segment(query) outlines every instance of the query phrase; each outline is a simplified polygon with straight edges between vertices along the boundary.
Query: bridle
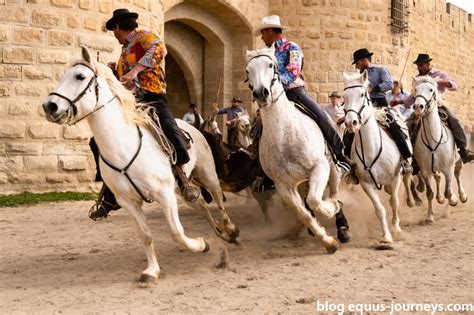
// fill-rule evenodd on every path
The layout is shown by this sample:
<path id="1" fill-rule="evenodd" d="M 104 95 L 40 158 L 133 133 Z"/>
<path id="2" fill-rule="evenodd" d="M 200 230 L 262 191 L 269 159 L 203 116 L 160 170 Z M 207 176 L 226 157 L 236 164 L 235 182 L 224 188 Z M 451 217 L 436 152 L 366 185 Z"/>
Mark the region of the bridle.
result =
<path id="1" fill-rule="evenodd" d="M 424 96 L 420 94 L 419 94 L 414 97 L 416 101 L 417 98 L 421 98 L 425 101 L 426 107 L 425 114 L 430 114 L 433 109 L 432 105 L 436 99 L 436 88 L 437 87 L 433 86 L 433 90 L 432 95 L 430 99 L 428 99 Z M 432 84 L 429 82 L 425 82 L 430 84 Z"/>
<path id="2" fill-rule="evenodd" d="M 273 65 L 273 77 L 270 84 L 271 101 L 271 105 L 277 102 L 280 97 L 284 92 L 284 88 L 282 91 L 276 98 L 277 99 L 273 99 L 273 93 L 271 93 L 274 84 L 277 80 L 280 81 L 279 73 L 276 66 L 274 61 L 270 56 L 265 54 L 261 54 L 253 57 L 247 62 L 249 63 L 254 59 L 262 57 L 264 57 L 269 58 Z M 249 85 L 249 89 L 253 91 L 253 87 L 250 83 Z M 248 74 L 247 77 L 245 81 L 243 82 L 247 82 L 249 81 Z"/>
<path id="3" fill-rule="evenodd" d="M 99 86 L 97 80 L 97 74 L 91 66 L 87 64 L 83 63 L 76 63 L 71 67 L 80 66 L 78 65 L 84 66 L 93 72 L 93 76 L 89 81 L 87 85 L 77 97 L 72 100 L 65 96 L 56 92 L 52 92 L 48 95 L 50 96 L 54 95 L 66 100 L 69 104 L 69 107 L 67 111 L 68 115 L 68 126 L 74 125 L 80 121 L 91 115 L 105 106 L 105 104 L 99 105 Z M 76 121 L 71 121 L 72 118 L 76 116 L 78 111 L 76 104 L 90 89 L 94 83 L 94 87 L 96 102 L 94 109 L 90 112 L 75 120 Z M 107 102 L 107 104 L 116 98 L 116 94 L 112 99 Z"/>
<path id="4" fill-rule="evenodd" d="M 362 113 L 363 111 L 369 104 L 370 99 L 368 95 L 367 89 L 365 89 L 364 95 L 364 99 L 362 105 L 359 110 L 360 111 L 357 111 L 353 109 L 348 109 L 347 111 L 344 107 L 344 112 L 346 116 L 349 112 L 353 112 L 357 115 L 359 123 L 362 125 L 365 125 L 370 117 L 370 116 L 364 121 L 366 122 L 362 122 Z M 349 89 L 356 88 L 366 88 L 362 85 L 353 85 L 355 86 L 351 86 L 344 88 L 344 91 Z M 344 106 L 344 103 L 341 105 Z"/>

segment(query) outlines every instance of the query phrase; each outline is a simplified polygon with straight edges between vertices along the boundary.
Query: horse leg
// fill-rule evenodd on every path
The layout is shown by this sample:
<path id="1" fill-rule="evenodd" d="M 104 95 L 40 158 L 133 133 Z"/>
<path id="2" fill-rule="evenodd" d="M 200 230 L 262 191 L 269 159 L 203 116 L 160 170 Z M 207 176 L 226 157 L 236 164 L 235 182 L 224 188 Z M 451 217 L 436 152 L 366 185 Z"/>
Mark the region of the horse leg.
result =
<path id="1" fill-rule="evenodd" d="M 183 245 L 192 252 L 206 252 L 209 250 L 209 246 L 203 237 L 193 238 L 189 238 L 184 234 L 184 230 L 179 218 L 177 201 L 175 192 L 172 186 L 167 187 L 162 187 L 160 190 L 153 193 L 151 197 L 160 204 L 169 226 L 172 239 L 176 242 Z"/>
<path id="2" fill-rule="evenodd" d="M 441 184 L 441 176 L 439 172 L 435 172 L 433 176 L 435 180 L 436 186 L 436 199 L 439 204 L 443 204 L 445 200 L 445 196 L 444 198 L 441 194 L 440 182 Z M 446 190 L 445 193 L 446 195 Z M 446 178 L 446 175 L 445 176 Z"/>
<path id="3" fill-rule="evenodd" d="M 418 184 L 417 184 L 416 188 L 418 192 L 424 192 L 425 190 L 425 183 L 422 175 L 420 174 L 417 175 L 418 180 Z"/>
<path id="4" fill-rule="evenodd" d="M 271 224 L 271 219 L 269 215 L 269 203 L 273 194 L 273 191 L 271 191 L 255 192 L 251 190 L 251 193 L 254 199 L 256 200 L 260 207 L 264 217 L 266 225 L 267 224 Z"/>
<path id="5" fill-rule="evenodd" d="M 336 240 L 331 236 L 327 235 L 324 227 L 320 226 L 318 222 L 310 213 L 305 207 L 302 199 L 298 192 L 296 187 L 291 188 L 291 187 L 281 185 L 276 183 L 276 188 L 279 194 L 282 199 L 288 206 L 288 207 L 294 211 L 296 215 L 298 220 L 305 226 L 309 228 L 315 236 L 319 238 L 323 243 L 328 253 L 332 253 L 336 252 L 338 248 L 338 244 Z"/>
<path id="6" fill-rule="evenodd" d="M 386 211 L 383 205 L 380 200 L 378 193 L 374 185 L 363 182 L 361 182 L 362 187 L 366 193 L 373 203 L 376 215 L 378 217 L 383 233 L 383 237 L 381 242 L 388 243 L 392 243 L 393 239 L 388 227 L 386 216 Z"/>
<path id="7" fill-rule="evenodd" d="M 120 205 L 130 213 L 133 218 L 138 230 L 140 237 L 144 243 L 148 266 L 141 274 L 139 281 L 139 283 L 145 284 L 153 281 L 158 278 L 160 270 L 156 257 L 154 249 L 154 244 L 151 231 L 147 224 L 145 215 L 141 207 L 141 202 L 136 202 L 123 198 L 118 193 L 116 198 Z"/>
<path id="8" fill-rule="evenodd" d="M 419 206 L 421 206 L 423 203 L 421 199 L 415 186 L 414 177 L 412 177 L 410 181 L 410 190 L 411 192 L 416 205 Z M 418 177 L 415 177 L 419 180 L 417 181 L 423 181 L 423 179 Z"/>
<path id="9" fill-rule="evenodd" d="M 428 223 L 432 223 L 434 222 L 434 218 L 432 205 L 434 196 L 434 193 L 431 187 L 431 174 L 427 175 L 423 174 L 423 179 L 425 183 L 426 187 L 426 194 L 428 202 L 428 210 L 427 217 L 425 221 Z"/>
<path id="10" fill-rule="evenodd" d="M 400 227 L 399 210 L 399 194 L 398 194 L 401 182 L 400 177 L 402 175 L 397 175 L 390 185 L 392 193 L 390 197 L 390 203 L 392 210 L 392 223 L 394 230 L 398 233 L 402 231 Z M 404 180 L 405 183 L 405 177 L 410 177 L 405 175 Z M 409 190 L 406 186 L 406 191 L 407 189 L 409 193 Z"/>
<path id="11" fill-rule="evenodd" d="M 458 202 L 458 199 L 456 195 L 452 193 L 452 188 L 453 172 L 451 168 L 448 171 L 444 172 L 445 180 L 445 190 L 444 195 L 448 200 L 450 206 L 456 206 Z"/>
<path id="12" fill-rule="evenodd" d="M 460 200 L 462 203 L 466 203 L 468 198 L 466 192 L 465 194 L 464 188 L 461 181 L 460 174 L 461 176 L 461 171 L 463 167 L 463 164 L 461 160 L 459 159 L 458 159 L 455 164 L 455 168 L 454 173 L 457 183 L 458 187 L 458 192 Z"/>
<path id="13" fill-rule="evenodd" d="M 415 204 L 413 191 L 414 189 L 414 183 L 412 186 L 412 182 L 413 183 L 410 175 L 406 175 L 408 176 L 403 176 L 403 183 L 405 190 L 406 198 L 406 202 L 408 206 L 408 207 L 412 208 Z"/>

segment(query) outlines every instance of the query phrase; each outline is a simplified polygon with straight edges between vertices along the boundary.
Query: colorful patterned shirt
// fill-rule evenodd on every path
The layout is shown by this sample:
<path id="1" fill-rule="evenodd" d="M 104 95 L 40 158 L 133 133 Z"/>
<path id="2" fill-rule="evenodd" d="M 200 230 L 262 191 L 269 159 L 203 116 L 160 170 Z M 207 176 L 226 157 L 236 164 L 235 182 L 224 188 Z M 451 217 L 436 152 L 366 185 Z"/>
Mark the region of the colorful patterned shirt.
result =
<path id="1" fill-rule="evenodd" d="M 138 74 L 136 81 L 138 88 L 158 94 L 165 94 L 167 85 L 165 79 L 165 58 L 167 51 L 164 42 L 156 35 L 151 32 L 139 29 L 134 29 L 126 38 L 126 42 L 123 46 L 121 55 L 117 65 L 117 72 L 119 79 L 125 74 L 135 67 L 139 63 L 147 68 Z"/>
<path id="2" fill-rule="evenodd" d="M 283 38 L 279 40 L 274 43 L 275 51 L 275 56 L 277 60 L 278 64 L 278 69 L 279 75 L 285 89 L 286 90 L 292 89 L 304 86 L 304 78 L 302 72 L 303 60 L 304 56 L 302 51 L 299 46 L 295 43 L 283 37 Z"/>

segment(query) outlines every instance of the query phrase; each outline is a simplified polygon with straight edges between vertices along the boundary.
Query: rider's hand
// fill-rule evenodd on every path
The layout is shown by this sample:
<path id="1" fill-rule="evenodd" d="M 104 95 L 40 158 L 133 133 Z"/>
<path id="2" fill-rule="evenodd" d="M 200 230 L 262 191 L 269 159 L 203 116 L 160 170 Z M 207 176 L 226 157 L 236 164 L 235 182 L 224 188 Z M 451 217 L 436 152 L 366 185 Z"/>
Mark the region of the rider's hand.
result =
<path id="1" fill-rule="evenodd" d="M 117 66 L 116 62 L 108 62 L 107 65 L 112 71 L 116 71 L 117 67 Z"/>
<path id="2" fill-rule="evenodd" d="M 214 112 L 217 113 L 219 110 L 218 104 L 216 103 L 214 103 L 212 104 Z"/>
<path id="3" fill-rule="evenodd" d="M 391 106 L 393 107 L 403 103 L 402 101 L 394 100 L 393 99 L 390 103 L 390 107 Z"/>

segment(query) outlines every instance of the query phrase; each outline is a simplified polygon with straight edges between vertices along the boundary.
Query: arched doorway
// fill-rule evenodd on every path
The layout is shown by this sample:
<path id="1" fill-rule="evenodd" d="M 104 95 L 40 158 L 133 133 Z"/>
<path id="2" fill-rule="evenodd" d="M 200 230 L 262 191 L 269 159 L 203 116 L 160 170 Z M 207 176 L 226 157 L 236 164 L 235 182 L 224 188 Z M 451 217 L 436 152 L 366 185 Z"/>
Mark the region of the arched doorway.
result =
<path id="1" fill-rule="evenodd" d="M 254 47 L 254 41 L 250 24 L 238 14 L 236 10 L 230 6 L 214 1 L 201 1 L 197 2 L 185 1 L 172 7 L 165 12 L 164 38 L 168 49 L 167 64 L 167 80 L 169 84 L 168 90 L 170 101 L 170 105 L 176 117 L 181 117 L 187 110 L 190 102 L 197 104 L 204 116 L 211 114 L 212 103 L 216 101 L 221 107 L 230 105 L 230 99 L 234 96 L 240 96 L 245 102 L 246 107 L 250 109 L 251 96 L 247 87 L 243 82 L 245 75 L 245 51 Z"/>

